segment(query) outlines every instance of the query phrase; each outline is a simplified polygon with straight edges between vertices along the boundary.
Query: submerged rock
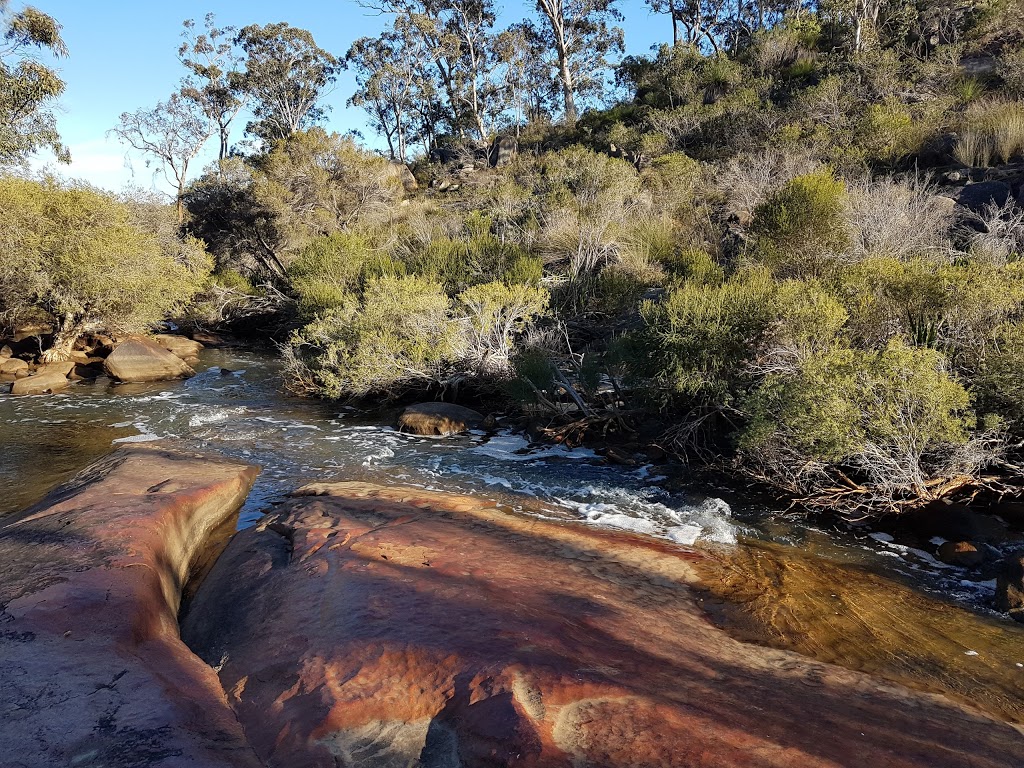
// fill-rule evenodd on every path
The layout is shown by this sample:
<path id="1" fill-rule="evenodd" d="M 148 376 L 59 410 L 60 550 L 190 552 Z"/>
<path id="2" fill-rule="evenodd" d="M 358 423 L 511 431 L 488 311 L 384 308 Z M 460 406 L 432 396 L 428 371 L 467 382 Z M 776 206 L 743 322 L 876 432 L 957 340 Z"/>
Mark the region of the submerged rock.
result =
<path id="1" fill-rule="evenodd" d="M 403 411 L 398 420 L 398 427 L 401 431 L 426 436 L 440 435 L 444 436 L 461 433 L 479 427 L 484 421 L 483 415 L 471 409 L 448 403 L 434 402 L 410 406 Z"/>
<path id="2" fill-rule="evenodd" d="M 969 754 L 972 766 L 995 768 L 1017 761 L 1024 739 L 1014 728 L 936 695 L 922 693 L 787 652 L 740 643 L 709 623 L 691 591 L 700 554 L 664 542 L 515 515 L 469 497 L 354 483 L 311 485 L 256 527 L 237 535 L 200 589 L 183 624 L 183 638 L 220 672 L 223 687 L 254 748 L 268 766 L 494 766 L 559 766 L 727 768 L 731 766 L 961 766 Z"/>
<path id="3" fill-rule="evenodd" d="M 948 541 L 941 544 L 938 549 L 936 555 L 939 560 L 947 564 L 969 568 L 980 566 L 987 560 L 987 554 L 982 547 L 972 542 L 964 541 Z"/>
<path id="4" fill-rule="evenodd" d="M 153 340 L 142 337 L 136 337 L 122 343 L 113 350 L 104 363 L 105 369 L 112 377 L 123 382 L 148 382 L 192 377 L 196 373 L 186 363 Z"/>
<path id="5" fill-rule="evenodd" d="M 0 520 L 0 725 L 1 765 L 19 768 L 85 765 L 112 768 L 154 766 L 258 766 L 212 672 L 179 640 L 177 618 L 181 589 L 214 528 L 232 519 L 255 478 L 256 469 L 211 458 L 135 447 L 121 450 L 90 468 L 70 485 L 23 514 Z"/>

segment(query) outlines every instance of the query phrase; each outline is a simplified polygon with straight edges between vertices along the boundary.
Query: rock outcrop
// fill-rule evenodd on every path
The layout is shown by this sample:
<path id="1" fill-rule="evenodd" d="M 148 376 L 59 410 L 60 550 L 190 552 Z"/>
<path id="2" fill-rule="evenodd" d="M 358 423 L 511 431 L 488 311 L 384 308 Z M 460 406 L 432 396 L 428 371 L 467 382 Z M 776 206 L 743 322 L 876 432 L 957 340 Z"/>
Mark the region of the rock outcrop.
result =
<path id="1" fill-rule="evenodd" d="M 461 433 L 479 427 L 484 421 L 483 415 L 469 408 L 448 403 L 435 402 L 408 406 L 398 418 L 398 427 L 401 431 L 426 436 L 444 436 Z"/>
<path id="2" fill-rule="evenodd" d="M 104 363 L 105 369 L 109 375 L 123 382 L 130 383 L 147 382 L 187 378 L 194 375 L 194 370 L 180 358 L 153 340 L 145 337 L 135 337 L 120 344 L 111 352 Z"/>
<path id="3" fill-rule="evenodd" d="M 259 765 L 227 703 L 215 674 L 180 641 L 177 620 L 181 590 L 213 530 L 232 520 L 255 478 L 256 469 L 211 458 L 134 447 L 120 451 L 94 465 L 71 484 L 27 512 L 0 520 L 0 761 L 5 768 L 50 768 L 54 766 L 104 766 L 108 768 L 155 766 L 162 768 L 232 766 L 255 768 Z"/>
<path id="4" fill-rule="evenodd" d="M 18 379 L 12 385 L 11 393 L 15 395 L 36 395 L 57 392 L 67 387 L 70 383 L 66 374 L 58 370 L 45 371 L 41 370 L 33 375 Z"/>
<path id="5" fill-rule="evenodd" d="M 157 334 L 152 338 L 156 343 L 182 360 L 191 366 L 198 362 L 198 356 L 205 346 L 201 343 L 183 336 L 168 334 Z"/>
<path id="6" fill-rule="evenodd" d="M 183 638 L 218 670 L 228 697 L 258 755 L 271 767 L 400 766 L 587 766 L 616 767 L 851 766 L 1000 768 L 1018 762 L 1024 739 L 1013 727 L 947 700 L 787 652 L 740 643 L 709 623 L 690 590 L 700 554 L 652 540 L 523 517 L 468 498 L 418 490 L 345 483 L 309 486 L 252 530 L 238 533 L 201 588 L 183 624 Z"/>

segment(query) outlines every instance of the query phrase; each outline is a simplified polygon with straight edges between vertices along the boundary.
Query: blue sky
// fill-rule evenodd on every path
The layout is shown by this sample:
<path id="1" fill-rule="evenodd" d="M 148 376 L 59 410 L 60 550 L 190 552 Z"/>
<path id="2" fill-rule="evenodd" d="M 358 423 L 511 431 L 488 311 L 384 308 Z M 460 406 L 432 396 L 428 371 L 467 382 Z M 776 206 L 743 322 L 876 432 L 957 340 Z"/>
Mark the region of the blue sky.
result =
<path id="1" fill-rule="evenodd" d="M 101 187 L 117 190 L 128 184 L 167 191 L 139 156 L 126 154 L 124 147 L 106 133 L 124 112 L 152 106 L 172 93 L 184 72 L 176 56 L 183 20 L 191 18 L 200 23 L 207 12 L 215 13 L 217 25 L 241 26 L 282 21 L 311 31 L 320 46 L 341 57 L 357 37 L 380 34 L 388 18 L 369 14 L 352 0 L 271 2 L 264 0 L 214 0 L 165 3 L 114 1 L 87 3 L 80 0 L 33 0 L 31 4 L 58 19 L 71 56 L 56 64 L 67 84 L 58 115 L 59 129 L 73 156 L 73 165 L 57 169 L 64 176 L 83 178 Z M 671 36 L 667 17 L 651 17 L 643 0 L 619 0 L 626 19 L 623 25 L 628 53 L 642 53 Z M 325 100 L 332 108 L 327 127 L 337 131 L 360 129 L 371 146 L 376 144 L 361 111 L 344 106 L 355 87 L 350 73 L 342 73 L 333 92 Z M 502 3 L 501 25 L 523 18 L 534 7 L 532 3 Z M 34 163 L 37 168 L 52 162 L 52 157 L 39 156 Z M 204 162 L 215 156 L 215 145 L 211 140 Z M 243 121 L 232 140 L 241 139 Z M 23 5 L 15 0 L 14 10 Z"/>

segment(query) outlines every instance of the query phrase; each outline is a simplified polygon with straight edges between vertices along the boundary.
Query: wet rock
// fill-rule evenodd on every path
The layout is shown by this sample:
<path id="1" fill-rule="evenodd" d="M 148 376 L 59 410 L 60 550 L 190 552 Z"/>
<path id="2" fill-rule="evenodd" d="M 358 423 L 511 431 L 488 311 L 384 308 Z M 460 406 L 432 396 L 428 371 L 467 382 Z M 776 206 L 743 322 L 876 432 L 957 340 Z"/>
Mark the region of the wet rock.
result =
<path id="1" fill-rule="evenodd" d="M 943 503 L 936 503 L 922 510 L 900 516 L 896 521 L 894 533 L 898 539 L 906 535 L 923 542 L 937 536 L 950 541 L 968 541 L 976 543 L 998 544 L 1005 541 L 1009 535 L 1009 528 L 1002 520 L 977 508 Z"/>
<path id="2" fill-rule="evenodd" d="M 65 389 L 70 383 L 66 375 L 60 371 L 51 371 L 49 372 L 41 372 L 19 379 L 12 384 L 11 394 L 18 395 L 38 395 L 48 393 L 54 393 Z"/>
<path id="3" fill-rule="evenodd" d="M 191 377 L 195 373 L 186 363 L 153 340 L 142 337 L 136 337 L 124 342 L 117 346 L 105 360 L 105 370 L 114 378 L 124 382 L 149 382 Z"/>
<path id="4" fill-rule="evenodd" d="M 665 461 L 667 457 L 666 450 L 653 442 L 645 447 L 645 454 L 648 460 L 656 463 L 659 462 Z"/>
<path id="5" fill-rule="evenodd" d="M 15 374 L 19 371 L 28 371 L 29 365 L 26 361 L 18 358 L 8 358 L 0 362 L 0 373 L 9 374 Z"/>
<path id="6" fill-rule="evenodd" d="M 153 336 L 153 340 L 162 347 L 176 356 L 185 361 L 196 360 L 199 354 L 204 348 L 203 344 L 183 336 L 167 334 L 157 334 Z"/>
<path id="7" fill-rule="evenodd" d="M 1017 761 L 1024 739 L 1013 727 L 932 693 L 921 693 L 795 654 L 739 642 L 709 623 L 690 590 L 701 555 L 664 542 L 520 516 L 467 497 L 404 488 L 342 483 L 309 486 L 254 529 L 239 532 L 200 589 L 183 624 L 183 638 L 211 664 L 217 664 L 223 686 L 252 744 L 268 767 L 499 766 L 701 767 L 884 765 L 903 768 L 960 765 L 969 754 L 973 765 L 995 768 Z"/>
<path id="8" fill-rule="evenodd" d="M 940 545 L 937 551 L 937 558 L 944 563 L 965 568 L 973 568 L 981 565 L 987 560 L 987 551 L 984 547 L 968 541 L 947 541 Z"/>
<path id="9" fill-rule="evenodd" d="M 997 580 L 995 602 L 996 609 L 1009 615 L 1017 621 L 1024 623 L 1024 555 L 1018 553 L 1000 562 L 997 573 Z"/>
<path id="10" fill-rule="evenodd" d="M 223 523 L 230 525 L 255 476 L 256 469 L 211 458 L 135 447 L 120 451 L 90 468 L 72 483 L 32 509 L 0 523 L 0 711 L 3 715 L 0 764 L 22 768 L 87 765 L 112 768 L 181 766 L 255 768 L 258 764 L 227 704 L 215 674 L 180 641 L 177 622 L 181 588 L 212 530 Z"/>
<path id="11" fill-rule="evenodd" d="M 484 420 L 483 415 L 471 409 L 448 403 L 435 402 L 415 405 L 406 408 L 399 417 L 398 424 L 400 431 L 427 436 L 440 435 L 444 436 L 461 433 L 481 426 Z"/>
<path id="12" fill-rule="evenodd" d="M 94 363 L 84 364 L 76 364 L 73 371 L 68 378 L 75 379 L 95 379 L 105 374 L 104 373 L 102 361 L 98 364 Z"/>

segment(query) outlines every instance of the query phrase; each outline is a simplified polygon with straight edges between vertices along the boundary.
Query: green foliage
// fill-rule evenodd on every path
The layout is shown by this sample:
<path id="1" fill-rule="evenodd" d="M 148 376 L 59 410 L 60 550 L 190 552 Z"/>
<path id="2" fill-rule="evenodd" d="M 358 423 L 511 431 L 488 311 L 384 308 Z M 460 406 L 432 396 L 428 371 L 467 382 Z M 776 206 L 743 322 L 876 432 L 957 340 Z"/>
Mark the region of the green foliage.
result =
<path id="1" fill-rule="evenodd" d="M 746 375 L 745 366 L 767 333 L 774 311 L 773 302 L 777 289 L 769 273 L 759 268 L 741 272 L 721 284 L 686 281 L 671 291 L 664 302 L 644 302 L 642 312 L 650 340 L 659 357 L 660 376 L 669 390 L 684 396 L 715 404 L 729 403 Z"/>
<path id="2" fill-rule="evenodd" d="M 1019 266 L 998 267 L 981 262 L 967 261 L 955 264 L 945 264 L 916 259 L 908 262 L 879 258 L 866 260 L 848 270 L 843 277 L 843 300 L 851 316 L 849 325 L 852 334 L 863 346 L 881 349 L 895 339 L 909 345 L 941 349 L 958 367 L 973 369 L 993 341 L 996 329 L 1019 311 L 1024 300 L 1024 277 Z"/>
<path id="3" fill-rule="evenodd" d="M 795 178 L 767 198 L 754 212 L 752 231 L 758 238 L 757 257 L 777 274 L 783 277 L 824 275 L 832 271 L 837 257 L 850 248 L 851 240 L 844 214 L 845 185 L 826 169 Z"/>
<path id="4" fill-rule="evenodd" d="M 1007 322 L 1001 325 L 993 331 L 993 342 L 980 368 L 975 384 L 978 398 L 986 409 L 1007 419 L 1016 435 L 1024 434 L 1024 378 L 1021 374 L 1024 369 L 1024 324 Z"/>
<path id="5" fill-rule="evenodd" d="M 294 333 L 290 341 L 290 384 L 294 389 L 335 399 L 364 397 L 371 394 L 396 394 L 412 384 L 443 380 L 446 368 L 465 355 L 465 342 L 457 323 L 452 322 L 452 302 L 439 286 L 419 277 L 383 277 L 369 280 L 362 294 L 348 294 L 313 321 Z"/>
<path id="6" fill-rule="evenodd" d="M 303 316 L 311 318 L 317 314 L 343 306 L 361 286 L 368 255 L 367 245 L 361 237 L 347 233 L 334 233 L 313 241 L 289 267 L 288 274 L 293 289 L 300 298 L 299 308 Z"/>
<path id="7" fill-rule="evenodd" d="M 922 477 L 922 463 L 945 447 L 965 444 L 969 433 L 969 397 L 964 387 L 949 376 L 939 352 L 894 344 L 879 352 L 860 351 L 840 346 L 824 349 L 802 358 L 792 371 L 769 374 L 742 404 L 751 419 L 739 438 L 739 447 L 767 465 L 778 461 L 777 472 L 792 471 L 803 461 L 862 468 L 888 460 L 892 472 L 913 478 Z"/>
<path id="8" fill-rule="evenodd" d="M 467 314 L 469 322 L 469 355 L 478 371 L 504 373 L 509 370 L 516 338 L 525 328 L 546 310 L 550 298 L 546 290 L 522 284 L 509 285 L 503 282 L 493 282 L 474 286 L 458 295 L 458 303 Z"/>
<path id="9" fill-rule="evenodd" d="M 678 278 L 699 283 L 718 285 L 724 281 L 725 277 L 724 269 L 704 250 L 692 248 L 683 248 L 674 253 L 668 258 L 663 260 L 662 263 L 669 273 Z"/>
<path id="10" fill-rule="evenodd" d="M 30 312 L 40 313 L 56 325 L 59 339 L 54 344 L 71 344 L 82 331 L 99 328 L 121 331 L 139 331 L 164 319 L 170 313 L 180 309 L 205 283 L 212 264 L 197 242 L 166 237 L 166 208 L 162 225 L 152 210 L 145 216 L 130 206 L 89 187 L 61 184 L 51 179 L 43 182 L 0 176 L 0 207 L 4 212 L 0 280 L 15 289 L 11 292 L 0 290 L 0 316 L 17 317 Z"/>
<path id="11" fill-rule="evenodd" d="M 61 27 L 53 18 L 30 6 L 13 13 L 5 0 L 0 5 L 0 167 L 22 162 L 39 149 L 50 149 L 60 162 L 70 162 L 70 156 L 59 135 L 52 107 L 66 87 L 57 70 L 42 64 L 35 52 L 45 52 L 59 59 L 69 54 L 60 34 Z"/>
<path id="12" fill-rule="evenodd" d="M 287 138 L 323 119 L 325 109 L 320 100 L 336 77 L 340 64 L 334 56 L 318 46 L 310 32 L 282 23 L 262 25 L 249 25 L 239 32 L 236 41 L 245 56 L 245 71 L 239 86 L 252 98 L 252 109 L 256 119 L 246 127 L 246 132 L 269 144 Z"/>
<path id="13" fill-rule="evenodd" d="M 211 284 L 225 289 L 231 291 L 246 295 L 255 295 L 257 291 L 256 287 L 244 276 L 236 270 L 229 269 L 215 271 L 211 276 Z"/>
<path id="14" fill-rule="evenodd" d="M 969 166 L 988 166 L 994 159 L 1006 163 L 1024 154 L 1024 101 L 1004 101 L 996 99 L 983 101 L 973 105 L 966 113 L 954 154 L 959 161 Z"/>

